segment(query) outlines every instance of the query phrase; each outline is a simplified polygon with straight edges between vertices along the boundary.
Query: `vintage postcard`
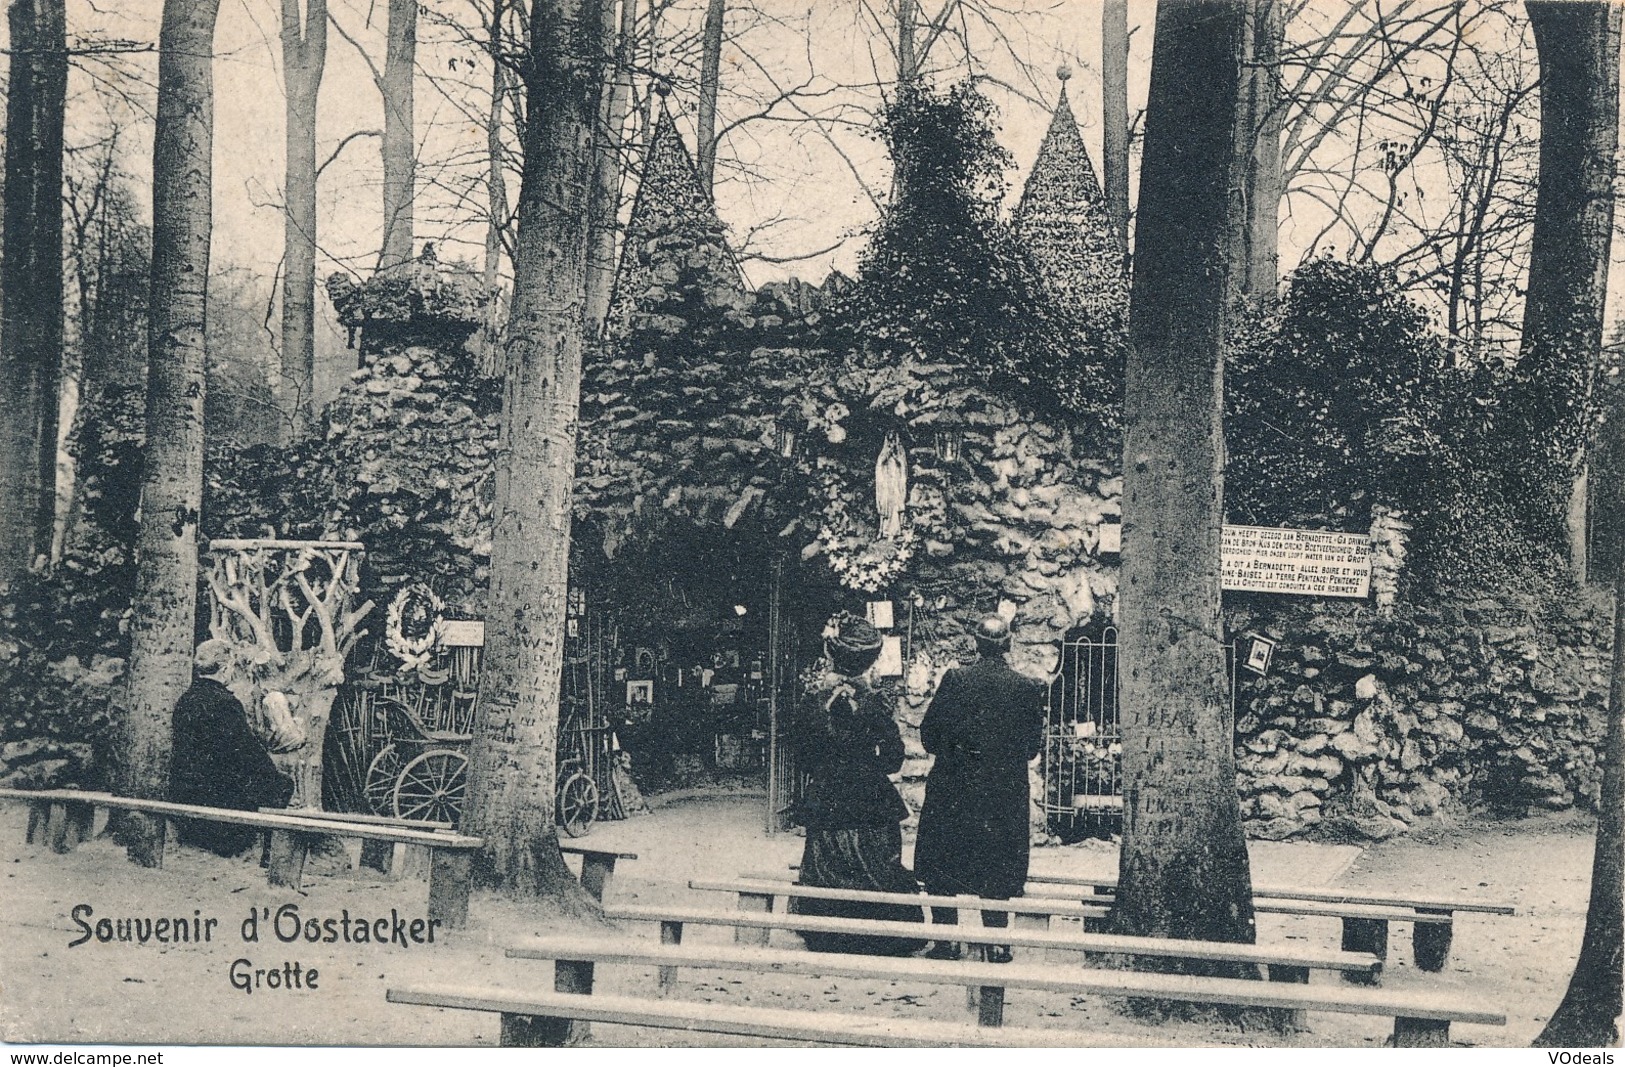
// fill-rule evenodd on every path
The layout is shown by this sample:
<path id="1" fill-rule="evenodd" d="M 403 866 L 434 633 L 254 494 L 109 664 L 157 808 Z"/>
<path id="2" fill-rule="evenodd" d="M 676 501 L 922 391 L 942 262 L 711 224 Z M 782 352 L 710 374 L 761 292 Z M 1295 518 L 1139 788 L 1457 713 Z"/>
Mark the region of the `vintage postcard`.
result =
<path id="1" fill-rule="evenodd" d="M 1620 1016 L 1622 747 L 1616 597 L 1625 597 L 1625 412 L 1616 206 L 1622 8 L 1611 3 L 1483 0 L 8 0 L 0 308 L 0 1034 L 15 1062 L 144 1062 L 179 1046 L 294 1046 L 386 1058 L 397 1048 L 1025 1047 L 1220 1050 L 1547 1047 L 1554 1063 L 1612 1063 Z"/>

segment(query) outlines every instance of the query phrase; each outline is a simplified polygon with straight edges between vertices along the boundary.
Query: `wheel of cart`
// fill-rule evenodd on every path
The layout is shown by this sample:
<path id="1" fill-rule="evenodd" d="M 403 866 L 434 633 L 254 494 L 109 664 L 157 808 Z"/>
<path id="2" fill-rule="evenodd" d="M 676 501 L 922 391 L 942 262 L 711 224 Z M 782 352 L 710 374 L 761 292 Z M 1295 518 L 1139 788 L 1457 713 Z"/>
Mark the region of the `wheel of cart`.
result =
<path id="1" fill-rule="evenodd" d="M 561 761 L 559 768 L 559 780 L 556 792 L 556 820 L 567 836 L 574 838 L 585 835 L 598 815 L 599 805 L 599 790 L 592 778 L 584 769 L 580 760 L 571 758 Z"/>
<path id="2" fill-rule="evenodd" d="M 401 768 L 392 792 L 392 813 L 399 818 L 435 822 L 449 822 L 455 827 L 459 824 L 466 792 L 468 759 L 462 751 L 449 748 L 432 748 L 414 757 Z"/>
<path id="3" fill-rule="evenodd" d="M 375 735 L 386 742 L 370 760 L 364 780 L 365 797 L 374 813 L 398 818 L 459 824 L 466 790 L 468 761 L 465 749 L 472 735 L 460 729 L 435 729 L 431 724 L 442 717 L 425 715 L 423 706 L 434 699 L 408 692 L 382 695 L 374 702 Z"/>

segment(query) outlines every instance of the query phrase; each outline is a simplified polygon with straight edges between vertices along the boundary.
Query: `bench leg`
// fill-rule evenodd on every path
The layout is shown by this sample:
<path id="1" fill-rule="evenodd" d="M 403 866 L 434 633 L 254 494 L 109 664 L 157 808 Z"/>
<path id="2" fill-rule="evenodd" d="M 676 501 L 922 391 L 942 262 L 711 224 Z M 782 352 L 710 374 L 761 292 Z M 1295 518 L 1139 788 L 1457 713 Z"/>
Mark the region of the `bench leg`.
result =
<path id="1" fill-rule="evenodd" d="M 979 990 L 977 1013 L 979 1026 L 996 1027 L 1002 1026 L 1005 995 L 1005 987 L 993 986 L 981 986 Z"/>
<path id="2" fill-rule="evenodd" d="M 46 839 L 52 851 L 60 854 L 71 851 L 76 843 L 68 805 L 62 802 L 52 802 L 49 807 L 46 830 Z"/>
<path id="3" fill-rule="evenodd" d="M 26 834 L 25 843 L 29 844 L 44 843 L 46 831 L 49 820 L 50 803 L 43 801 L 30 801 L 29 806 L 29 815 Z"/>
<path id="4" fill-rule="evenodd" d="M 1430 972 L 1441 972 L 1448 960 L 1453 938 L 1453 921 L 1439 922 L 1416 922 L 1413 927 L 1413 957 L 1419 969 Z M 1451 914 L 1418 907 L 1417 912 L 1424 914 Z"/>
<path id="5" fill-rule="evenodd" d="M 1115 902 L 1115 887 L 1095 886 L 1091 894 L 1096 898 L 1107 898 L 1093 900 L 1085 899 L 1080 902 L 1084 904 L 1097 904 L 1109 907 L 1113 906 Z M 1109 932 L 1109 920 L 1105 917 L 1096 918 L 1086 917 L 1082 920 L 1082 930 L 1087 933 L 1102 933 Z"/>
<path id="6" fill-rule="evenodd" d="M 601 903 L 606 897 L 615 868 L 617 857 L 613 855 L 585 854 L 582 858 L 580 882 L 589 895 Z"/>
<path id="7" fill-rule="evenodd" d="M 1401 1048 L 1429 1048 L 1450 1047 L 1449 1020 L 1437 1020 L 1396 1017 L 1392 1039 L 1392 1047 Z"/>
<path id="8" fill-rule="evenodd" d="M 167 818 L 128 810 L 124 816 L 123 830 L 127 844 L 126 849 L 129 858 L 140 865 L 152 869 L 161 869 L 167 844 L 179 838 Z"/>
<path id="9" fill-rule="evenodd" d="M 277 828 L 271 832 L 269 862 L 267 874 L 269 885 L 288 888 L 298 891 L 301 887 L 303 870 L 308 852 L 308 842 L 304 835 Z"/>
<path id="10" fill-rule="evenodd" d="M 677 945 L 681 944 L 683 929 L 683 923 L 675 921 L 662 921 L 660 925 L 660 940 L 662 944 Z M 678 969 L 674 966 L 660 966 L 657 970 L 657 982 L 660 995 L 668 996 L 675 987 Z"/>
<path id="11" fill-rule="evenodd" d="M 740 892 L 738 896 L 738 910 L 748 912 L 770 914 L 774 911 L 775 896 L 771 894 Z M 765 947 L 769 945 L 771 931 L 766 928 L 735 927 L 734 939 L 737 944 Z"/>
<path id="12" fill-rule="evenodd" d="M 520 1048 L 546 1048 L 563 1047 L 578 1039 L 574 1037 L 576 1027 L 580 1027 L 584 1032 L 588 1024 L 562 1018 L 501 1013 L 499 1044 L 501 1047 Z"/>
<path id="13" fill-rule="evenodd" d="M 393 857 L 396 843 L 375 839 L 362 839 L 361 844 L 359 866 L 371 869 L 387 875 L 394 870 Z"/>
<path id="14" fill-rule="evenodd" d="M 1299 984 L 1308 984 L 1310 979 L 1310 968 L 1304 967 L 1272 964 L 1268 966 L 1268 977 L 1270 981 Z M 1284 1032 L 1307 1029 L 1307 1011 L 1303 1009 L 1278 1008 L 1271 1011 L 1276 1026 Z"/>
<path id="15" fill-rule="evenodd" d="M 1386 962 L 1388 938 L 1388 921 L 1362 918 L 1344 918 L 1341 946 L 1343 951 L 1369 953 L 1375 955 L 1380 962 Z M 1369 985 L 1378 985 L 1378 977 L 1376 973 L 1343 972 L 1344 981 L 1354 984 Z"/>
<path id="16" fill-rule="evenodd" d="M 544 1039 L 547 1048 L 581 1044 L 591 1036 L 590 1022 L 558 1018 L 532 1017 L 531 1033 Z M 591 994 L 593 990 L 594 965 L 591 961 L 557 960 L 555 964 L 555 991 L 562 993 Z"/>
<path id="17" fill-rule="evenodd" d="M 1031 930 L 1039 932 L 1049 932 L 1051 915 L 1039 913 L 1028 913 L 1016 912 L 1014 916 L 1013 926 L 1019 930 Z"/>
<path id="18" fill-rule="evenodd" d="M 431 849 L 428 915 L 432 919 L 440 919 L 449 930 L 466 927 L 472 881 L 472 868 L 473 856 L 471 850 Z"/>

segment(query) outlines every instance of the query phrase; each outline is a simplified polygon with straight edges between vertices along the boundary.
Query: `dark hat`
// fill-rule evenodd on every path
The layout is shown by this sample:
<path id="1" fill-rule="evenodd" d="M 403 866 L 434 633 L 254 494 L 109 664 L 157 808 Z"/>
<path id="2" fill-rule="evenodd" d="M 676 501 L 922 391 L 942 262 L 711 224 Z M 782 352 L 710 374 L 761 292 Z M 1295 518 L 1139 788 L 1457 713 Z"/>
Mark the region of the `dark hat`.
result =
<path id="1" fill-rule="evenodd" d="M 842 610 L 830 619 L 825 629 L 825 648 L 835 670 L 844 676 L 855 676 L 869 669 L 878 658 L 882 647 L 882 640 L 878 631 L 866 619 Z"/>
<path id="2" fill-rule="evenodd" d="M 984 617 L 978 623 L 973 634 L 980 651 L 1002 651 L 1009 648 L 1011 637 L 1009 625 L 1002 616 L 995 614 Z"/>

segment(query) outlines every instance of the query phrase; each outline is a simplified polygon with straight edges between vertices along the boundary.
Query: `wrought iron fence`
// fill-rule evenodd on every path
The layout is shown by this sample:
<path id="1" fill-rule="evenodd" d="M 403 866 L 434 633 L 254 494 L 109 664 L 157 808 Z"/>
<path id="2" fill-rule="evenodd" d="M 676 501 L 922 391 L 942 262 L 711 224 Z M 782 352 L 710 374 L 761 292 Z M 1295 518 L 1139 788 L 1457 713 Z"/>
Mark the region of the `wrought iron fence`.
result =
<path id="1" fill-rule="evenodd" d="M 1082 836 L 1096 830 L 1116 830 L 1121 824 L 1123 805 L 1121 770 L 1122 743 L 1118 694 L 1118 634 L 1115 627 L 1106 627 L 1094 634 L 1067 639 L 1063 644 L 1059 671 L 1050 684 L 1042 761 L 1044 788 L 1043 805 L 1051 830 L 1064 836 Z M 1235 664 L 1240 637 L 1225 646 L 1226 667 L 1232 709 L 1236 700 Z"/>

